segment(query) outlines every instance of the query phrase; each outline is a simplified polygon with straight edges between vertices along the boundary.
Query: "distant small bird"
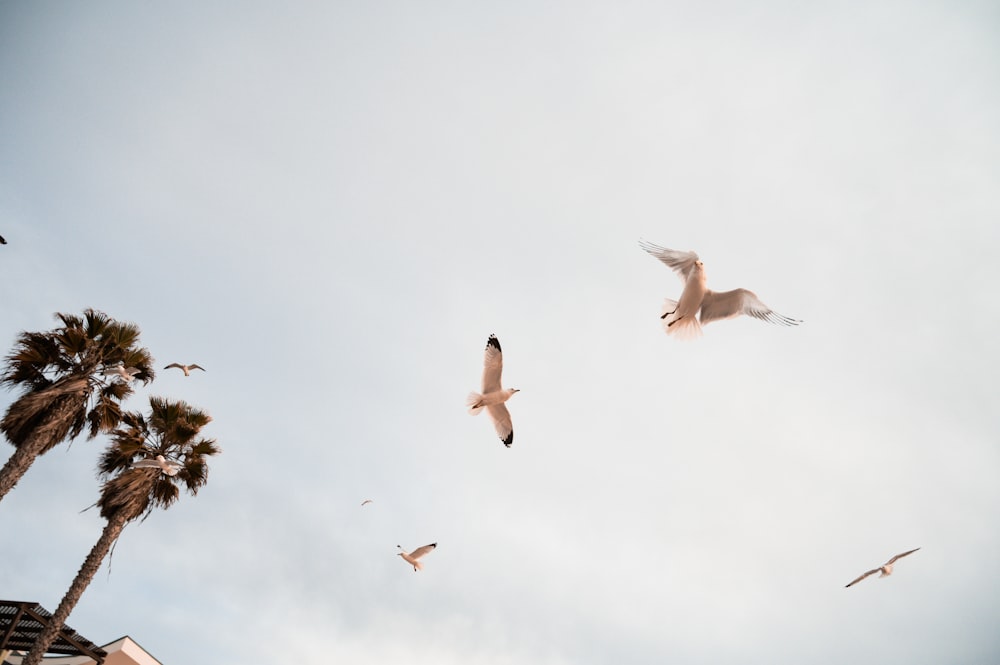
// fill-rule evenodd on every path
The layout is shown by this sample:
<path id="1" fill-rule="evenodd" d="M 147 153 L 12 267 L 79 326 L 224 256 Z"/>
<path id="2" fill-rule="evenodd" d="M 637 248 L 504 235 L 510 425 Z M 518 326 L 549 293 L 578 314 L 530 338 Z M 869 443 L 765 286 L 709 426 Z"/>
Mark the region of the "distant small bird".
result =
<path id="1" fill-rule="evenodd" d="M 396 545 L 401 551 L 398 555 L 414 567 L 415 572 L 423 568 L 422 564 L 417 560 L 437 547 L 437 543 L 433 543 L 418 548 L 407 554 L 400 545 Z"/>
<path id="2" fill-rule="evenodd" d="M 373 500 L 369 499 L 365 499 L 361 504 L 362 507 L 366 505 L 366 504 L 373 503 Z"/>
<path id="3" fill-rule="evenodd" d="M 678 273 L 685 285 L 679 302 L 665 298 L 662 319 L 666 333 L 689 338 L 701 335 L 701 326 L 712 321 L 746 315 L 772 323 L 789 326 L 798 325 L 801 321 L 784 316 L 773 311 L 752 292 L 743 288 L 725 292 L 715 292 L 707 289 L 704 265 L 694 251 L 685 252 L 664 248 L 640 239 L 641 248 Z"/>
<path id="4" fill-rule="evenodd" d="M 132 382 L 135 376 L 141 372 L 140 369 L 133 367 L 126 368 L 121 364 L 110 368 L 106 368 L 103 373 L 110 376 L 115 376 L 122 379 L 128 383 Z"/>
<path id="5" fill-rule="evenodd" d="M 482 394 L 473 392 L 468 395 L 466 405 L 471 415 L 477 415 L 485 408 L 490 418 L 493 422 L 497 433 L 505 446 L 510 447 L 513 441 L 513 431 L 510 413 L 504 403 L 511 398 L 513 394 L 520 391 L 516 389 L 501 389 L 501 377 L 503 361 L 501 347 L 495 335 L 491 335 L 488 339 L 485 349 L 482 383 Z"/>
<path id="6" fill-rule="evenodd" d="M 917 548 L 892 557 L 888 562 L 877 568 L 871 570 L 863 574 L 845 586 L 845 589 L 859 582 L 869 576 L 877 572 L 881 572 L 879 577 L 883 577 L 891 575 L 893 571 L 893 564 L 901 558 L 918 551 L 921 548 Z"/>
<path id="7" fill-rule="evenodd" d="M 182 463 L 172 460 L 168 460 L 162 455 L 157 455 L 155 459 L 145 459 L 137 461 L 133 464 L 133 468 L 159 468 L 165 474 L 169 476 L 175 476 L 183 467 Z"/>
<path id="8" fill-rule="evenodd" d="M 0 237 L 0 244 L 6 245 L 7 243 L 7 242 L 1 235 Z"/>
<path id="9" fill-rule="evenodd" d="M 185 376 L 189 376 L 191 370 L 196 369 L 207 371 L 197 364 L 193 364 L 185 365 L 177 363 L 168 364 L 164 369 L 174 368 L 178 368 L 182 370 Z"/>

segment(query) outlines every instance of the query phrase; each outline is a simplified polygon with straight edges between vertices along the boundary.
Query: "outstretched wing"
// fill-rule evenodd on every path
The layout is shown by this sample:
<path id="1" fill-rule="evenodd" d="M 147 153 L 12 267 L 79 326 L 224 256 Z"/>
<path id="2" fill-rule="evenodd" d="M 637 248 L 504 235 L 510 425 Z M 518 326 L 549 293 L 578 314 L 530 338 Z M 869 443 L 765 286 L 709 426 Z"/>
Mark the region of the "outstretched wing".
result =
<path id="1" fill-rule="evenodd" d="M 699 259 L 698 255 L 692 251 L 681 251 L 665 248 L 643 240 L 639 240 L 639 245 L 644 250 L 678 273 L 682 280 L 686 281 L 690 271 L 694 265 Z"/>
<path id="2" fill-rule="evenodd" d="M 741 315 L 747 315 L 765 321 L 776 324 L 789 326 L 798 325 L 801 321 L 784 316 L 773 311 L 766 305 L 752 292 L 746 289 L 736 289 L 731 291 L 723 292 L 707 291 L 703 299 L 699 320 L 703 324 L 716 320 L 725 319 Z"/>
<path id="3" fill-rule="evenodd" d="M 148 458 L 137 461 L 132 464 L 133 468 L 155 468 L 160 469 L 161 467 L 160 463 L 155 459 L 150 459 Z"/>
<path id="4" fill-rule="evenodd" d="M 414 559 L 417 559 L 425 555 L 429 552 L 436 548 L 437 544 L 433 543 L 418 548 L 409 553 L 409 556 Z"/>
<path id="5" fill-rule="evenodd" d="M 184 369 L 184 366 L 180 364 L 176 363 L 172 363 L 164 367 L 164 369 L 175 368 Z"/>
<path id="6" fill-rule="evenodd" d="M 860 576 L 848 584 L 844 587 L 847 588 L 859 582 L 869 576 L 880 571 L 882 568 L 877 568 L 869 571 Z"/>
<path id="7" fill-rule="evenodd" d="M 495 335 L 491 335 L 487 342 L 484 355 L 484 367 L 482 385 L 482 391 L 484 394 L 501 390 L 501 381 L 502 365 L 503 361 L 501 348 L 498 340 Z"/>
<path id="8" fill-rule="evenodd" d="M 486 410 L 494 424 L 497 434 L 506 447 L 511 447 L 513 440 L 513 432 L 511 416 L 505 404 L 501 403 L 486 406 Z"/>
<path id="9" fill-rule="evenodd" d="M 891 565 L 899 559 L 913 553 L 921 548 L 915 548 L 915 549 L 893 556 L 887 563 L 886 565 Z"/>
<path id="10" fill-rule="evenodd" d="M 196 364 L 188 365 L 188 369 L 198 369 L 203 371 L 207 371 L 204 368 Z"/>

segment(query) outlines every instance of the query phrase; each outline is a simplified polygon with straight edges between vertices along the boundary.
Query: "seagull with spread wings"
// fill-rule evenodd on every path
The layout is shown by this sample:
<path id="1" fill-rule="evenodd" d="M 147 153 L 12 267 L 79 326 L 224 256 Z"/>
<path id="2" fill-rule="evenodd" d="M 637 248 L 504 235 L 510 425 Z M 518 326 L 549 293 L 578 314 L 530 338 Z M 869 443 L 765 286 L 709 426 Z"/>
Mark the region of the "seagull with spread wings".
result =
<path id="1" fill-rule="evenodd" d="M 640 240 L 641 248 L 678 273 L 685 285 L 679 301 L 664 299 L 664 313 L 660 317 L 667 333 L 689 338 L 700 335 L 702 325 L 714 321 L 745 315 L 776 324 L 788 326 L 798 325 L 801 321 L 784 316 L 773 311 L 752 292 L 742 288 L 724 292 L 714 292 L 707 288 L 704 265 L 695 252 L 673 250 Z"/>
<path id="2" fill-rule="evenodd" d="M 397 546 L 401 551 L 397 554 L 414 567 L 414 572 L 421 570 L 424 566 L 417 560 L 437 547 L 437 543 L 433 543 L 418 548 L 408 553 L 399 545 Z"/>
<path id="3" fill-rule="evenodd" d="M 105 375 L 119 377 L 127 383 L 132 382 L 135 376 L 141 372 L 140 369 L 133 367 L 126 368 L 121 364 L 120 364 L 113 367 L 107 368 L 103 372 Z"/>
<path id="4" fill-rule="evenodd" d="M 918 548 L 893 556 L 888 562 L 877 568 L 868 571 L 845 586 L 847 588 L 861 581 L 874 573 L 881 572 L 879 577 L 883 577 L 891 575 L 893 571 L 893 564 L 901 558 L 918 551 L 921 548 Z"/>
<path id="5" fill-rule="evenodd" d="M 176 368 L 180 368 L 183 372 L 184 376 L 190 376 L 190 371 L 196 369 L 206 371 L 204 368 L 196 364 L 191 364 L 187 365 L 176 363 L 172 363 L 168 365 L 163 369 Z"/>
<path id="6" fill-rule="evenodd" d="M 482 393 L 473 392 L 469 394 L 466 404 L 471 415 L 478 415 L 484 408 L 493 422 L 497 433 L 505 446 L 510 447 L 513 441 L 513 431 L 511 417 L 505 403 L 519 389 L 502 389 L 501 384 L 501 377 L 503 361 L 501 348 L 498 340 L 495 335 L 491 335 L 487 341 L 484 357 L 484 366 L 482 382 Z"/>
<path id="7" fill-rule="evenodd" d="M 169 476 L 176 476 L 179 471 L 183 468 L 182 464 L 173 460 L 168 460 L 162 455 L 158 455 L 154 458 L 147 458 L 133 463 L 133 468 L 155 468 L 159 469 L 165 474 Z"/>

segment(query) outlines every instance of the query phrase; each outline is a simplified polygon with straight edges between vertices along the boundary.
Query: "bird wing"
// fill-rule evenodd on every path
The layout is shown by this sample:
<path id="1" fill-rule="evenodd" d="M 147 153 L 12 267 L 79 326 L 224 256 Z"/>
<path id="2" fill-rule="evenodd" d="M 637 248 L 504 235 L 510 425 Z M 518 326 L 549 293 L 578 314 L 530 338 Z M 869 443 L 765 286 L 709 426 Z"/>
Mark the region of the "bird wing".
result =
<path id="1" fill-rule="evenodd" d="M 887 565 L 891 565 L 899 559 L 908 555 L 920 549 L 921 548 L 917 548 L 894 556 L 885 564 Z"/>
<path id="2" fill-rule="evenodd" d="M 204 368 L 196 364 L 188 365 L 188 369 L 198 369 L 203 371 L 207 371 Z"/>
<path id="3" fill-rule="evenodd" d="M 491 335 L 487 342 L 484 354 L 484 367 L 482 383 L 482 391 L 484 394 L 501 390 L 501 381 L 502 365 L 503 361 L 501 347 L 495 335 Z"/>
<path id="4" fill-rule="evenodd" d="M 140 373 L 142 371 L 138 368 L 132 367 L 129 368 L 123 371 L 130 376 L 134 376 Z"/>
<path id="5" fill-rule="evenodd" d="M 426 554 L 436 548 L 437 544 L 433 542 L 433 544 L 426 545 L 418 548 L 409 553 L 409 556 L 414 559 L 418 559 Z"/>
<path id="6" fill-rule="evenodd" d="M 681 251 L 665 248 L 643 240 L 639 240 L 639 245 L 644 250 L 678 273 L 682 280 L 686 281 L 689 273 L 695 262 L 699 260 L 698 255 L 692 251 Z"/>
<path id="7" fill-rule="evenodd" d="M 176 363 L 172 363 L 164 367 L 164 369 L 175 368 L 184 369 L 184 366 L 180 364 Z"/>
<path id="8" fill-rule="evenodd" d="M 486 406 L 486 411 L 493 422 L 498 436 L 505 446 L 510 447 L 513 441 L 513 432 L 511 416 L 505 404 L 501 403 Z"/>
<path id="9" fill-rule="evenodd" d="M 773 311 L 766 305 L 751 291 L 744 289 L 736 289 L 731 291 L 723 292 L 707 291 L 703 299 L 700 315 L 700 323 L 705 324 L 711 321 L 724 319 L 742 315 L 747 315 L 765 321 L 776 324 L 789 326 L 798 325 L 800 321 L 784 316 Z"/>
<path id="10" fill-rule="evenodd" d="M 845 588 L 849 587 L 859 582 L 869 576 L 880 571 L 882 567 L 876 568 L 866 572 L 848 584 Z"/>
<path id="11" fill-rule="evenodd" d="M 153 459 L 143 459 L 133 463 L 133 468 L 155 468 L 159 469 L 161 468 L 160 464 L 157 460 Z"/>

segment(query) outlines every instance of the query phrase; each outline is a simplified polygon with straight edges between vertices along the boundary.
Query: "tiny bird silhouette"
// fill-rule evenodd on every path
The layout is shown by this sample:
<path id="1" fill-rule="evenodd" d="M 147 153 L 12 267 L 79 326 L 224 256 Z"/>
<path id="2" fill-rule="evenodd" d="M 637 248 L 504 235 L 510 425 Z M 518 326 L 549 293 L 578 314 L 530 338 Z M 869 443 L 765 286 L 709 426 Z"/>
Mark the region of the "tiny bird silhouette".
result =
<path id="1" fill-rule="evenodd" d="M 495 335 L 491 335 L 488 339 L 484 355 L 484 367 L 482 381 L 482 394 L 473 392 L 468 395 L 466 405 L 471 415 L 477 415 L 485 408 L 490 418 L 493 422 L 497 433 L 505 446 L 510 447 L 513 441 L 513 432 L 511 416 L 505 404 L 519 389 L 502 389 L 501 384 L 501 377 L 503 361 L 502 352 L 499 342 Z"/>
<path id="2" fill-rule="evenodd" d="M 105 369 L 103 373 L 110 376 L 115 376 L 121 379 L 128 383 L 132 382 L 135 376 L 141 372 L 140 369 L 133 367 L 125 368 L 122 364 Z"/>
<path id="3" fill-rule="evenodd" d="M 6 245 L 7 243 L 7 242 L 1 235 L 0 237 L 0 244 Z"/>
<path id="4" fill-rule="evenodd" d="M 845 589 L 857 583 L 871 575 L 877 572 L 882 572 L 878 577 L 883 577 L 891 575 L 893 571 L 893 564 L 901 558 L 918 551 L 921 548 L 917 548 L 894 556 L 887 562 L 881 566 L 866 572 L 845 586 Z"/>
<path id="5" fill-rule="evenodd" d="M 418 548 L 408 553 L 399 545 L 397 546 L 401 551 L 397 554 L 414 567 L 415 572 L 423 568 L 422 564 L 417 560 L 437 547 L 437 543 L 433 543 Z"/>
<path id="6" fill-rule="evenodd" d="M 640 240 L 641 248 L 678 273 L 685 285 L 679 301 L 664 299 L 664 313 L 660 316 L 666 332 L 685 338 L 692 338 L 701 334 L 701 326 L 710 322 L 745 315 L 776 324 L 789 326 L 798 325 L 801 321 L 784 316 L 773 311 L 751 291 L 742 288 L 724 292 L 715 292 L 708 289 L 703 263 L 695 252 L 673 250 Z"/>
<path id="7" fill-rule="evenodd" d="M 196 369 L 207 371 L 197 364 L 193 364 L 185 365 L 177 363 L 172 363 L 168 365 L 163 369 L 178 368 L 182 370 L 185 376 L 190 376 L 190 371 Z"/>
<path id="8" fill-rule="evenodd" d="M 158 455 L 153 459 L 145 459 L 137 461 L 133 464 L 133 468 L 158 468 L 165 474 L 169 476 L 175 476 L 184 467 L 180 463 L 172 460 L 168 460 L 162 455 Z"/>
<path id="9" fill-rule="evenodd" d="M 369 499 L 365 499 L 361 504 L 362 507 L 368 504 L 373 502 L 373 500 Z"/>

